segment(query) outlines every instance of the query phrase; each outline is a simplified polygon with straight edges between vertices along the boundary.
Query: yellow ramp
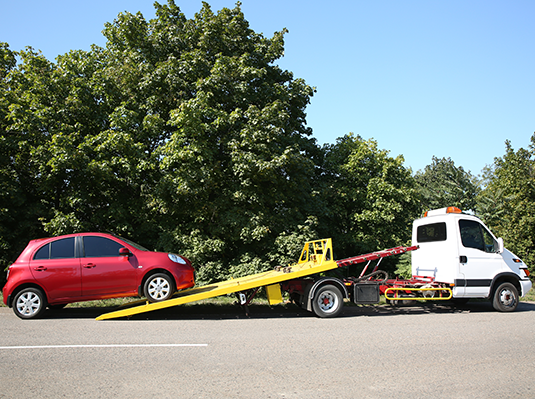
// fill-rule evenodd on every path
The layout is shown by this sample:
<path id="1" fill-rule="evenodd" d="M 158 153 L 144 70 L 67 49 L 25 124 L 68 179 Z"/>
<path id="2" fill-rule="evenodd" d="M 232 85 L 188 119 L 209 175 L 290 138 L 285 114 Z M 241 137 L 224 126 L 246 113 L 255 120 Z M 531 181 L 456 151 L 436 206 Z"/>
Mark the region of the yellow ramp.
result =
<path id="1" fill-rule="evenodd" d="M 320 240 L 307 242 L 303 249 L 298 263 L 287 267 L 280 267 L 274 270 L 203 286 L 181 291 L 172 298 L 166 301 L 151 303 L 140 301 L 143 305 L 119 310 L 104 314 L 95 319 L 101 320 L 124 317 L 184 304 L 228 294 L 279 283 L 284 281 L 311 275 L 337 268 L 337 263 L 333 260 L 331 239 Z"/>

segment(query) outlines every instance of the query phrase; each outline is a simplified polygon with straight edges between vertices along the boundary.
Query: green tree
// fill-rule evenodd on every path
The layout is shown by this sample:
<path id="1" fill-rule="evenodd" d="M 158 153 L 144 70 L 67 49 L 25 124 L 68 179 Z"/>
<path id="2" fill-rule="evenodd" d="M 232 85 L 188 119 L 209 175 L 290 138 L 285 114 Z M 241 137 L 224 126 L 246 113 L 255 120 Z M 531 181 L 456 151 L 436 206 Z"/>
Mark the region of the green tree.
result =
<path id="1" fill-rule="evenodd" d="M 215 15 L 206 2 L 193 20 L 185 20 L 172 2 L 167 6 L 158 8 L 158 19 L 150 24 L 154 36 L 140 42 L 152 42 L 156 46 L 166 46 L 165 50 L 153 52 L 164 56 L 157 66 L 168 80 L 177 84 L 172 104 L 166 124 L 169 130 L 169 137 L 157 150 L 162 178 L 157 187 L 157 205 L 164 217 L 161 222 L 165 232 L 162 236 L 162 246 L 180 246 L 203 267 L 198 275 L 204 280 L 241 275 L 265 269 L 279 262 L 271 256 L 284 238 L 288 238 L 314 214 L 313 182 L 316 174 L 314 158 L 319 156 L 320 151 L 305 124 L 305 109 L 314 90 L 302 80 L 272 63 L 283 55 L 283 31 L 268 39 L 250 29 L 239 6 L 231 10 L 225 8 Z M 176 29 L 168 29 L 168 21 L 175 21 Z M 175 43 L 181 44 L 170 52 L 166 47 Z"/>
<path id="2" fill-rule="evenodd" d="M 21 62 L 16 66 L 15 55 L 4 44 L 1 49 L 2 185 L 6 188 L 2 200 L 2 246 L 15 242 L 9 222 L 16 223 L 23 237 L 60 234 L 86 230 L 113 230 L 160 249 L 180 251 L 190 256 L 200 268 L 201 281 L 265 269 L 291 256 L 281 249 L 293 247 L 296 240 L 314 238 L 316 197 L 313 190 L 320 150 L 305 123 L 305 109 L 314 90 L 300 79 L 273 64 L 283 54 L 285 29 L 269 39 L 251 30 L 238 4 L 234 9 L 223 9 L 215 14 L 206 2 L 192 20 L 186 18 L 171 0 L 166 6 L 155 3 L 157 17 L 147 22 L 141 13 L 123 13 L 105 26 L 106 48 L 92 47 L 91 51 L 72 51 L 51 62 L 30 48 L 17 54 Z M 18 218 L 17 209 L 25 210 L 25 218 Z M 21 220 L 27 220 L 33 227 L 24 226 Z"/>
<path id="3" fill-rule="evenodd" d="M 378 149 L 375 140 L 365 140 L 357 135 L 349 134 L 337 140 L 337 144 L 325 146 L 325 174 L 323 178 L 324 199 L 328 206 L 329 211 L 322 220 L 324 226 L 327 226 L 333 237 L 338 258 L 410 243 L 412 221 L 419 212 L 416 184 L 410 170 L 403 166 L 403 156 L 393 158 L 388 155 L 388 151 Z"/>
<path id="4" fill-rule="evenodd" d="M 524 260 L 532 273 L 535 273 L 535 133 L 531 138 L 531 144 L 528 149 L 521 148 L 516 152 L 509 141 L 505 141 L 506 151 L 505 156 L 495 159 L 493 167 L 487 170 L 485 182 L 486 186 L 478 198 L 478 205 L 481 217 L 493 232 L 504 239 L 505 245 L 513 252 Z"/>
<path id="5" fill-rule="evenodd" d="M 420 171 L 416 173 L 415 178 L 418 185 L 421 197 L 421 208 L 424 212 L 428 210 L 441 208 L 449 206 L 454 206 L 458 207 L 464 211 L 476 211 L 476 198 L 479 191 L 479 182 L 469 171 L 465 171 L 461 166 L 457 167 L 450 158 L 438 158 L 433 156 L 431 164 L 425 167 L 424 172 Z"/>
<path id="6" fill-rule="evenodd" d="M 43 142 L 42 127 L 35 114 L 40 112 L 38 101 L 34 101 L 34 95 L 38 96 L 39 88 L 34 86 L 25 76 L 25 71 L 41 77 L 44 82 L 49 71 L 50 64 L 41 56 L 30 49 L 19 53 L 11 51 L 6 43 L 1 43 L 0 48 L 0 238 L 0 264 L 2 269 L 12 262 L 30 239 L 43 234 L 43 229 L 38 219 L 43 213 L 40 191 L 35 182 L 39 177 L 39 169 L 34 150 Z M 35 123 L 28 129 L 24 129 L 22 120 L 31 120 Z M 26 62 L 24 68 L 17 66 L 16 57 L 17 55 Z"/>

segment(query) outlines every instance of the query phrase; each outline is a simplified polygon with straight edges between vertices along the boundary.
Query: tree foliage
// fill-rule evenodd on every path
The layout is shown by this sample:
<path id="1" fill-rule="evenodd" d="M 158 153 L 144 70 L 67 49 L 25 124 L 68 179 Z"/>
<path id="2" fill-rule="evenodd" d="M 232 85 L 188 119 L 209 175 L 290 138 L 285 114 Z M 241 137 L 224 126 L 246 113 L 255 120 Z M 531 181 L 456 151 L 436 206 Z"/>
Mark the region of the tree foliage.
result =
<path id="1" fill-rule="evenodd" d="M 526 262 L 532 273 L 535 273 L 535 133 L 531 138 L 531 144 L 528 149 L 520 148 L 517 152 L 513 149 L 510 142 L 506 141 L 506 151 L 504 156 L 495 159 L 492 169 L 487 171 L 486 180 L 486 185 L 479 199 L 479 206 L 483 220 L 495 234 L 502 237 L 507 247 Z"/>
<path id="2" fill-rule="evenodd" d="M 209 280 L 264 269 L 289 255 L 275 256 L 274 246 L 288 247 L 297 239 L 315 238 L 315 198 L 312 187 L 317 174 L 315 160 L 321 152 L 307 127 L 305 109 L 314 91 L 306 83 L 273 63 L 283 55 L 285 29 L 268 39 L 250 29 L 239 6 L 214 13 L 206 2 L 193 19 L 186 19 L 174 2 L 170 0 L 167 5 L 156 4 L 156 18 L 147 22 L 142 14 L 123 13 L 105 26 L 106 48 L 92 47 L 91 52 L 72 51 L 51 62 L 30 48 L 14 54 L 5 44 L 1 48 L 2 86 L 1 111 L 2 121 L 2 202 L 2 244 L 10 255 L 4 258 L 4 266 L 21 247 L 11 249 L 10 244 L 20 241 L 23 246 L 29 238 L 88 230 L 112 230 L 159 249 L 179 251 L 191 257 L 200 268 L 200 280 Z M 11 233 L 17 225 L 20 237 Z M 21 63 L 16 66 L 15 55 L 20 57 Z M 23 226 L 26 219 L 33 227 Z"/>
<path id="3" fill-rule="evenodd" d="M 393 158 L 388 156 L 388 151 L 378 149 L 375 140 L 365 140 L 357 135 L 349 134 L 337 140 L 335 145 L 326 145 L 323 182 L 324 191 L 322 197 L 328 204 L 329 212 L 324 219 L 324 224 L 328 229 L 327 233 L 334 236 L 339 255 L 344 257 L 375 250 L 409 243 L 412 219 L 420 212 L 415 182 L 410 170 L 404 167 L 402 157 Z"/>
<path id="4" fill-rule="evenodd" d="M 416 173 L 415 178 L 418 185 L 421 196 L 421 205 L 424 210 L 438 209 L 449 206 L 455 206 L 466 211 L 476 211 L 476 199 L 479 189 L 479 183 L 475 177 L 469 172 L 465 171 L 462 166 L 456 166 L 454 162 L 449 158 L 438 158 L 433 156 L 431 164 L 425 167 L 424 172 L 420 171 Z"/>

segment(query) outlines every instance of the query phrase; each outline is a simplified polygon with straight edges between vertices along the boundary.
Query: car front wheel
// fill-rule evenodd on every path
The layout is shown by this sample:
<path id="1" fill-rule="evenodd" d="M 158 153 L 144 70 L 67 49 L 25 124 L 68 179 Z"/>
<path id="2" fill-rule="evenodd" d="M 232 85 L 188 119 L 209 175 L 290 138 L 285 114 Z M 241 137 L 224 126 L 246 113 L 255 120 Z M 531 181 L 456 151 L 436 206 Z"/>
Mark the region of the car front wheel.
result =
<path id="1" fill-rule="evenodd" d="M 166 300 L 170 298 L 174 294 L 175 290 L 175 285 L 173 279 L 168 275 L 164 273 L 157 273 L 150 276 L 146 281 L 144 285 L 144 294 L 147 299 L 151 302 L 158 302 Z"/>
<path id="2" fill-rule="evenodd" d="M 26 288 L 17 293 L 14 299 L 13 306 L 14 313 L 20 318 L 25 319 L 38 318 L 43 312 L 47 305 L 46 297 L 43 291 L 37 288 Z"/>

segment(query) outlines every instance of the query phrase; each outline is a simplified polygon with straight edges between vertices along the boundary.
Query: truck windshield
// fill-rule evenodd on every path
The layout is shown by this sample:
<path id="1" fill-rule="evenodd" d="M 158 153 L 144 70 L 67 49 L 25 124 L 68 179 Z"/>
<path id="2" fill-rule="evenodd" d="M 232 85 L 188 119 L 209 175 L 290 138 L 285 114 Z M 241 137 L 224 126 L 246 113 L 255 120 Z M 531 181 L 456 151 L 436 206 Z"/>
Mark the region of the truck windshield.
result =
<path id="1" fill-rule="evenodd" d="M 489 253 L 493 253 L 498 251 L 498 244 L 489 231 L 476 221 L 468 220 L 459 220 L 459 225 L 462 243 L 464 247 L 477 249 Z"/>

